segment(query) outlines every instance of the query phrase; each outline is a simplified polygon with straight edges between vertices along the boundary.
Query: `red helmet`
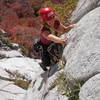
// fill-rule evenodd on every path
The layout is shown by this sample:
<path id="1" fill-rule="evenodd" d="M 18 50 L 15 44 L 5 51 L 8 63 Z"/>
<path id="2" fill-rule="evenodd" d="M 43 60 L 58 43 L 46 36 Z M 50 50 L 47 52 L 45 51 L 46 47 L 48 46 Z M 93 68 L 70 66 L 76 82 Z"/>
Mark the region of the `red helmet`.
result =
<path id="1" fill-rule="evenodd" d="M 54 16 L 55 16 L 54 10 L 48 7 L 43 7 L 45 8 L 41 8 L 39 12 L 39 14 L 44 21 L 46 21 L 50 19 Z"/>

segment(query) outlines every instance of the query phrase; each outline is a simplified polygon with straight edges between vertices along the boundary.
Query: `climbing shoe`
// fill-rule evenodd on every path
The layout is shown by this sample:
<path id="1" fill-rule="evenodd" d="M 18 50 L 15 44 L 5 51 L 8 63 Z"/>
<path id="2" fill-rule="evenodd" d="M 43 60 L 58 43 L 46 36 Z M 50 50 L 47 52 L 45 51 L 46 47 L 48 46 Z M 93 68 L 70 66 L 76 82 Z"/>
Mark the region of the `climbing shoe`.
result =
<path id="1" fill-rule="evenodd" d="M 48 70 L 45 65 L 42 64 L 44 63 L 40 63 L 41 68 L 45 71 L 47 71 Z"/>

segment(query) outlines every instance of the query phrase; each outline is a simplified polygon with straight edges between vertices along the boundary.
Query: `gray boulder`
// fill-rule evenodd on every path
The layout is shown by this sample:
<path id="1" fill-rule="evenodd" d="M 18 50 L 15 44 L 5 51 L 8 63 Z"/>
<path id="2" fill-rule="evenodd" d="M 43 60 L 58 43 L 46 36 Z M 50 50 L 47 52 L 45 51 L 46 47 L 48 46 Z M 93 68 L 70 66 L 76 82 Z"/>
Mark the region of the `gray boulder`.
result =
<path id="1" fill-rule="evenodd" d="M 100 0 L 79 0 L 79 1 L 75 10 L 72 14 L 72 15 L 71 19 L 72 23 L 76 23 L 77 22 L 85 15 L 92 10 L 98 7 L 99 5 L 100 7 L 99 2 L 100 4 Z"/>
<path id="2" fill-rule="evenodd" d="M 68 100 L 68 97 L 60 94 L 57 89 L 57 87 L 53 88 L 55 89 L 50 90 L 48 94 L 45 99 L 46 100 Z"/>
<path id="3" fill-rule="evenodd" d="M 76 27 L 69 32 L 70 33 L 65 36 L 69 38 L 68 42 L 69 42 L 67 46 L 66 46 L 64 50 L 63 57 L 64 57 L 66 61 L 65 70 L 66 76 L 69 77 L 82 80 L 85 79 L 87 79 L 92 76 L 100 72 L 100 41 L 100 7 L 92 11 L 85 16 L 77 23 Z"/>
<path id="4" fill-rule="evenodd" d="M 100 74 L 98 74 L 88 80 L 82 87 L 80 90 L 79 97 L 80 99 L 78 100 L 100 100 Z"/>
<path id="5" fill-rule="evenodd" d="M 63 99 L 64 100 L 68 100 L 68 97 L 62 95 L 62 93 L 58 92 L 58 89 L 53 87 L 55 87 L 55 85 L 53 86 L 54 81 L 56 80 L 58 75 L 59 75 L 59 73 L 63 72 L 63 70 L 57 71 L 57 65 L 53 66 L 51 67 L 53 67 L 49 73 L 49 70 L 46 72 L 40 74 L 37 79 L 32 81 L 28 89 L 27 94 L 25 98 L 25 100 L 53 100 L 57 99 L 62 100 Z M 54 71 L 55 69 L 55 73 Z"/>
<path id="6" fill-rule="evenodd" d="M 26 57 L 14 57 L 12 58 L 8 58 L 0 59 L 0 99 L 3 100 L 25 100 L 27 89 L 31 81 L 32 80 L 36 80 L 38 78 L 39 74 L 41 74 L 43 72 L 38 63 L 33 59 Z"/>
<path id="7" fill-rule="evenodd" d="M 19 52 L 21 51 L 14 50 L 10 50 L 8 51 L 4 50 L 0 50 L 0 56 L 2 57 L 6 57 L 4 58 L 9 57 L 23 57 L 23 55 Z"/>

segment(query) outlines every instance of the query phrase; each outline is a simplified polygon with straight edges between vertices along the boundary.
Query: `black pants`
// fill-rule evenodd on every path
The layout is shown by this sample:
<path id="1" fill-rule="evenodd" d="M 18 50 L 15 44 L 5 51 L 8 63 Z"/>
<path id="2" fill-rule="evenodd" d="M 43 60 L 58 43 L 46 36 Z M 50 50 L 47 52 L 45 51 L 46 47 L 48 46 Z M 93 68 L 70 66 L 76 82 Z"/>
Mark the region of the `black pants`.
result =
<path id="1" fill-rule="evenodd" d="M 51 64 L 51 58 L 49 52 L 47 50 L 50 45 L 46 45 L 41 43 L 42 45 L 43 51 L 41 55 L 41 57 L 43 65 L 48 66 L 52 65 Z"/>
<path id="2" fill-rule="evenodd" d="M 41 42 L 43 50 L 41 57 L 42 57 L 42 62 L 45 66 L 49 66 L 54 64 L 58 62 L 59 60 L 60 59 L 61 59 L 63 51 L 63 47 L 62 44 L 58 43 L 52 43 L 48 45 L 42 44 Z"/>

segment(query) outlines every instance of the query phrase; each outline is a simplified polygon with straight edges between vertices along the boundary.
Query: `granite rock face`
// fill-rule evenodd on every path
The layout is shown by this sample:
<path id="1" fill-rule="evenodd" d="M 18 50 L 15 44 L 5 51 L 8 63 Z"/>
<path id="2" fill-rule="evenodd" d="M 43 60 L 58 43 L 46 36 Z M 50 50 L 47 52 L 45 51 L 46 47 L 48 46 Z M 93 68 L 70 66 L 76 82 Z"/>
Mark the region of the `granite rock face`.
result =
<path id="1" fill-rule="evenodd" d="M 100 100 L 100 74 L 98 74 L 96 75 L 91 78 L 84 84 L 80 90 L 80 93 L 79 94 L 80 100 Z"/>
<path id="2" fill-rule="evenodd" d="M 100 8 L 96 8 L 96 9 L 92 11 L 83 17 L 77 24 L 75 28 L 71 30 L 67 36 L 69 38 L 69 42 L 64 51 L 64 54 L 63 52 L 66 61 L 65 70 L 66 75 L 73 78 L 78 79 L 82 79 L 80 80 L 87 79 L 92 76 L 100 72 L 100 66 L 99 68 L 100 64 L 100 15 L 99 11 L 100 13 Z"/>
<path id="3" fill-rule="evenodd" d="M 77 22 L 85 15 L 92 10 L 100 6 L 99 2 L 100 4 L 100 0 L 79 0 L 79 1 L 75 10 L 72 14 L 71 21 L 72 23 L 76 23 Z"/>

